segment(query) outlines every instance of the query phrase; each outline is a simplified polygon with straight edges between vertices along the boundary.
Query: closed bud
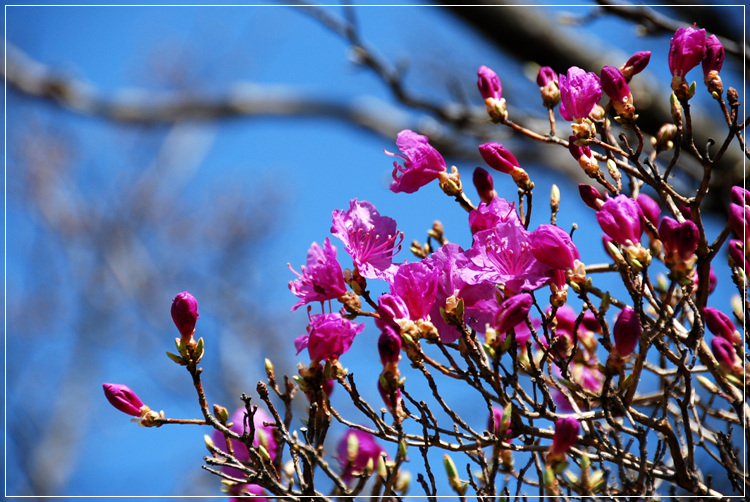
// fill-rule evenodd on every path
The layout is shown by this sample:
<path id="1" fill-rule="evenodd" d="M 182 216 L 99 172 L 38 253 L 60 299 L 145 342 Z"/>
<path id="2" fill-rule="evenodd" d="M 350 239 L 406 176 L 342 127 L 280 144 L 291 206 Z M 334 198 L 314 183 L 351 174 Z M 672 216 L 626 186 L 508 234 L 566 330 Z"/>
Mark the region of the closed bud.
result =
<path id="1" fill-rule="evenodd" d="M 712 338 L 711 345 L 712 352 L 718 363 L 720 368 L 727 373 L 740 374 L 743 368 L 742 363 L 738 356 L 734 347 L 729 341 L 721 337 L 716 336 Z"/>
<path id="2" fill-rule="evenodd" d="M 636 201 L 640 207 L 644 216 L 650 223 L 656 227 L 658 223 L 660 214 L 660 208 L 657 202 L 649 196 L 643 193 L 639 193 Z"/>
<path id="3" fill-rule="evenodd" d="M 699 232 L 695 223 L 689 219 L 681 223 L 669 217 L 664 217 L 659 226 L 659 237 L 662 242 L 664 252 L 667 257 L 667 261 L 672 261 L 669 255 L 677 255 L 683 261 L 687 261 L 694 255 L 699 243 Z"/>
<path id="4" fill-rule="evenodd" d="M 714 335 L 725 339 L 735 346 L 742 346 L 742 338 L 740 334 L 729 317 L 718 309 L 711 307 L 706 307 L 703 311 L 705 322 L 708 328 Z"/>
<path id="5" fill-rule="evenodd" d="M 397 364 L 401 358 L 400 353 L 402 341 L 400 337 L 391 326 L 386 326 L 382 331 L 378 341 L 378 347 L 381 363 L 385 366 L 389 364 Z"/>
<path id="6" fill-rule="evenodd" d="M 670 149 L 674 147 L 674 140 L 678 130 L 676 125 L 672 123 L 668 123 L 661 126 L 651 141 L 653 147 L 656 149 L 657 153 Z"/>
<path id="7" fill-rule="evenodd" d="M 723 91 L 723 86 L 721 78 L 719 74 L 723 64 L 724 58 L 724 50 L 723 46 L 716 35 L 711 35 L 705 39 L 705 50 L 702 61 L 702 67 L 704 75 L 704 82 L 711 94 L 721 95 Z"/>
<path id="8" fill-rule="evenodd" d="M 171 316 L 182 337 L 189 337 L 193 335 L 198 317 L 198 304 L 196 299 L 188 292 L 180 292 L 173 300 L 171 308 Z"/>
<path id="9" fill-rule="evenodd" d="M 501 144 L 497 143 L 486 143 L 479 146 L 479 152 L 486 163 L 492 168 L 506 174 L 510 174 L 519 166 L 519 162 L 510 151 Z"/>
<path id="10" fill-rule="evenodd" d="M 598 211 L 601 208 L 605 201 L 604 197 L 601 194 L 597 189 L 590 185 L 584 184 L 579 184 L 579 193 L 581 198 L 586 205 L 591 208 Z"/>
<path id="11" fill-rule="evenodd" d="M 603 66 L 601 73 L 601 85 L 604 92 L 611 100 L 616 113 L 623 118 L 632 118 L 635 111 L 633 104 L 633 100 L 626 80 L 621 71 L 617 68 L 609 66 Z"/>
<path id="12" fill-rule="evenodd" d="M 577 443 L 580 430 L 580 424 L 579 420 L 571 416 L 559 418 L 555 424 L 555 428 L 552 445 L 547 456 L 547 464 L 550 465 L 565 461 L 568 451 Z"/>
<path id="13" fill-rule="evenodd" d="M 620 70 L 628 83 L 633 76 L 643 71 L 649 62 L 651 55 L 651 51 L 641 51 L 634 54 L 620 69 Z"/>
<path id="14" fill-rule="evenodd" d="M 598 163 L 592 153 L 591 149 L 587 146 L 581 146 L 575 143 L 578 141 L 577 136 L 569 136 L 569 145 L 568 147 L 571 154 L 588 176 L 595 179 L 599 174 L 599 168 Z"/>
<path id="15" fill-rule="evenodd" d="M 149 411 L 149 407 L 145 406 L 135 393 L 127 386 L 120 384 L 104 383 L 103 387 L 106 398 L 112 406 L 122 412 L 135 417 L 140 417 Z"/>
<path id="16" fill-rule="evenodd" d="M 630 355 L 634 350 L 640 338 L 642 332 L 642 328 L 637 313 L 631 308 L 626 306 L 618 315 L 613 329 L 615 342 L 615 348 L 618 354 L 624 358 Z"/>
<path id="17" fill-rule="evenodd" d="M 504 300 L 495 314 L 492 323 L 492 328 L 501 333 L 507 332 L 526 319 L 533 303 L 533 297 L 527 293 L 521 293 Z"/>
<path id="18" fill-rule="evenodd" d="M 491 174 L 481 167 L 477 167 L 474 171 L 473 176 L 473 183 L 481 200 L 487 204 L 489 204 L 492 200 L 497 195 L 494 189 L 494 182 Z"/>
<path id="19" fill-rule="evenodd" d="M 493 122 L 497 123 L 504 121 L 507 117 L 506 101 L 502 96 L 502 88 L 500 80 L 495 72 L 486 66 L 481 66 L 478 70 L 478 88 L 484 100 L 489 115 Z"/>
<path id="20" fill-rule="evenodd" d="M 556 226 L 544 224 L 529 234 L 532 253 L 537 260 L 546 265 L 556 269 L 569 270 L 573 270 L 576 266 L 576 262 L 580 257 L 579 251 L 573 242 L 568 233 Z"/>
<path id="21" fill-rule="evenodd" d="M 637 202 L 623 194 L 617 196 L 606 201 L 597 213 L 597 219 L 603 231 L 617 243 L 626 246 L 638 244 L 645 226 L 643 222 L 644 217 L 643 212 Z"/>
<path id="22" fill-rule="evenodd" d="M 546 66 L 540 68 L 537 78 L 537 84 L 539 85 L 542 98 L 544 105 L 551 108 L 557 105 L 560 101 L 560 92 L 557 73 L 551 68 Z"/>
<path id="23" fill-rule="evenodd" d="M 680 102 L 675 93 L 670 94 L 670 109 L 672 117 L 674 122 L 677 126 L 681 126 L 682 122 L 682 106 Z"/>

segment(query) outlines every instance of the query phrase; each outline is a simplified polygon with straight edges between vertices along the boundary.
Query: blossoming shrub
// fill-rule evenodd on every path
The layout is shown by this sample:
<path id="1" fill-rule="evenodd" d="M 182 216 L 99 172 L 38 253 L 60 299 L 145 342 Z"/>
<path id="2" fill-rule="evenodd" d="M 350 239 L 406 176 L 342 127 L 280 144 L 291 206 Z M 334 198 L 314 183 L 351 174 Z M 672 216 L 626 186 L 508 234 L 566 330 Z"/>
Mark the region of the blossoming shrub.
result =
<path id="1" fill-rule="evenodd" d="M 679 28 L 671 42 L 668 65 L 672 75 L 672 123 L 665 124 L 649 144 L 638 125 L 637 105 L 628 84 L 650 61 L 650 52 L 639 52 L 621 66 L 604 66 L 598 74 L 574 66 L 559 76 L 551 67 L 540 68 L 538 80 L 543 103 L 550 112 L 551 134 L 536 133 L 512 122 L 513 108 L 504 100 L 499 76 L 485 65 L 478 69 L 478 88 L 492 122 L 561 149 L 560 162 L 570 162 L 566 148 L 592 182 L 580 186 L 581 201 L 594 211 L 609 263 L 589 264 L 590 244 L 555 223 L 560 206 L 560 191 L 552 188 L 550 223 L 530 228 L 534 183 L 512 152 L 497 142 L 477 147 L 488 167 L 518 186 L 518 201 L 505 200 L 495 193 L 493 175 L 479 167 L 472 176 L 480 202 L 473 204 L 455 167 L 449 171 L 444 158 L 425 136 L 406 129 L 396 139 L 400 161 L 393 162 L 391 192 L 409 194 L 435 183 L 465 210 L 471 241 L 448 243 L 437 221 L 426 244 L 414 243 L 407 257 L 396 219 L 380 214 L 373 203 L 356 199 L 332 213 L 330 236 L 310 246 L 305 264 L 288 285 L 297 300 L 290 310 L 306 306 L 309 322 L 306 334 L 291 338 L 301 359 L 298 374 L 279 382 L 272 363 L 266 360 L 267 381 L 257 384 L 257 397 L 242 396 L 245 406 L 230 416 L 223 406 L 208 407 L 198 366 L 205 348 L 203 339 L 194 340 L 198 301 L 185 291 L 175 298 L 172 315 L 181 335 L 170 358 L 190 371 L 204 418 L 196 420 L 169 419 L 148 409 L 128 387 L 105 383 L 105 393 L 114 406 L 151 427 L 171 423 L 204 423 L 215 430 L 207 439 L 206 468 L 222 478 L 228 494 L 285 497 L 375 495 L 390 499 L 409 492 L 435 496 L 440 488 L 480 496 L 532 494 L 613 497 L 680 493 L 719 498 L 708 471 L 728 476 L 724 487 L 740 493 L 747 479 L 740 468 L 737 436 L 748 432 L 748 410 L 744 398 L 747 341 L 728 313 L 706 304 L 715 284 L 712 263 L 724 268 L 721 251 L 727 239 L 730 274 L 745 306 L 750 194 L 742 187 L 733 188 L 728 223 L 718 235 L 708 235 L 699 212 L 712 171 L 733 139 L 744 145 L 737 92 L 730 88 L 725 99 L 720 74 L 724 52 L 717 38 L 695 28 Z M 697 90 L 685 77 L 702 60 L 705 84 L 725 117 L 728 134 L 722 148 L 693 144 L 689 101 Z M 381 333 L 362 342 L 379 352 L 381 374 L 352 376 L 340 361 L 365 330 Z M 668 183 L 668 174 L 682 155 L 692 155 L 704 166 L 704 177 L 692 193 L 682 194 Z M 348 418 L 330 403 L 333 391 L 347 395 L 359 414 Z M 619 296 L 600 288 L 602 273 L 618 275 L 627 294 Z M 556 105 L 573 134 L 554 135 Z M 376 387 L 383 403 L 365 402 L 359 389 Z M 305 393 L 306 414 L 295 419 L 293 401 Z M 467 417 L 454 396 L 480 403 Z M 341 267 L 337 245 L 351 258 L 352 268 Z M 418 396 L 405 375 L 426 382 Z M 435 465 L 434 452 L 441 451 L 444 471 Z M 730 313 L 744 326 L 743 308 Z"/>

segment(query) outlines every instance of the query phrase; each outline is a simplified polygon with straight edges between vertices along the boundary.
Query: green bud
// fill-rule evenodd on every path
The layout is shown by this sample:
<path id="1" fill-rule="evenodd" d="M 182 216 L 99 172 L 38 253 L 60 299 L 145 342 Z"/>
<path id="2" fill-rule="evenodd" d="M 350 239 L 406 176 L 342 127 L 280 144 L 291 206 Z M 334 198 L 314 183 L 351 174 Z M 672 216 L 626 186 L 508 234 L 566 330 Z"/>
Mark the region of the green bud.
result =
<path id="1" fill-rule="evenodd" d="M 359 442 L 356 434 L 349 434 L 347 438 L 347 449 L 346 447 L 347 455 L 347 460 L 352 464 L 356 459 L 358 454 L 359 448 Z"/>
<path id="2" fill-rule="evenodd" d="M 168 351 L 167 350 L 166 354 L 172 361 L 183 366 L 187 364 L 181 356 L 172 353 Z"/>
<path id="3" fill-rule="evenodd" d="M 406 458 L 408 445 L 407 446 L 407 441 L 403 440 L 398 443 L 397 457 L 398 459 L 402 459 Z"/>
<path id="4" fill-rule="evenodd" d="M 210 453 L 215 447 L 215 445 L 210 435 L 204 435 L 204 442 L 206 446 Z"/>

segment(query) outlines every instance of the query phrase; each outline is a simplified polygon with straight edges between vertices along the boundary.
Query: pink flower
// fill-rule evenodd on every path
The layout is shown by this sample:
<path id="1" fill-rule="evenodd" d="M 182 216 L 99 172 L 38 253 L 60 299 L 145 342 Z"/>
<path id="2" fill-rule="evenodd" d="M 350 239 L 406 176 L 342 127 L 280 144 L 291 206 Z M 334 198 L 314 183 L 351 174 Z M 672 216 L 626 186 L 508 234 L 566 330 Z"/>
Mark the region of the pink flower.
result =
<path id="1" fill-rule="evenodd" d="M 387 155 L 400 157 L 405 160 L 402 167 L 394 161 L 393 180 L 390 186 L 390 190 L 395 193 L 401 192 L 413 193 L 423 186 L 438 178 L 439 173 L 446 171 L 446 164 L 444 159 L 436 149 L 429 144 L 429 139 L 410 130 L 403 130 L 398 134 L 396 143 L 403 155 L 384 151 Z"/>
<path id="2" fill-rule="evenodd" d="M 494 199 L 496 195 L 494 188 L 494 182 L 492 176 L 484 169 L 478 166 L 474 171 L 472 180 L 475 187 L 480 198 L 485 204 L 489 204 Z"/>
<path id="3" fill-rule="evenodd" d="M 639 341 L 642 332 L 642 328 L 637 313 L 631 308 L 626 306 L 618 315 L 613 329 L 613 333 L 615 341 L 615 347 L 619 355 L 624 358 L 630 355 L 634 350 Z"/>
<path id="4" fill-rule="evenodd" d="M 493 70 L 486 66 L 482 65 L 477 71 L 478 79 L 477 83 L 480 94 L 484 100 L 490 99 L 499 100 L 502 98 L 502 88 L 500 79 Z"/>
<path id="5" fill-rule="evenodd" d="M 579 121 L 587 117 L 601 98 L 602 91 L 599 77 L 593 73 L 588 73 L 580 68 L 574 66 L 568 69 L 567 76 L 561 74 L 558 78 L 559 80 L 561 102 L 560 105 L 560 113 L 565 120 L 572 121 Z"/>
<path id="6" fill-rule="evenodd" d="M 547 463 L 551 465 L 556 463 L 565 461 L 568 451 L 577 443 L 580 430 L 580 422 L 574 417 L 568 416 L 560 418 L 556 421 L 552 444 L 547 456 Z"/>
<path id="7" fill-rule="evenodd" d="M 471 211 L 469 215 L 469 223 L 472 234 L 476 234 L 478 231 L 491 229 L 501 223 L 509 222 L 522 228 L 522 224 L 514 205 L 504 199 L 496 196 L 490 203 L 481 202 L 477 209 Z"/>
<path id="8" fill-rule="evenodd" d="M 173 300 L 171 308 L 171 315 L 173 320 L 179 331 L 183 337 L 189 337 L 194 333 L 197 320 L 199 316 L 197 300 L 188 292 L 180 292 Z"/>
<path id="9" fill-rule="evenodd" d="M 467 284 L 478 284 L 485 282 L 501 286 L 507 294 L 512 294 L 527 290 L 533 290 L 542 286 L 550 280 L 549 267 L 537 261 L 532 252 L 527 230 L 510 220 L 497 223 L 493 228 L 475 233 L 471 249 L 465 253 L 471 262 L 462 270 L 461 277 Z"/>
<path id="10" fill-rule="evenodd" d="M 266 450 L 273 461 L 277 452 L 277 444 L 274 435 L 274 429 L 272 425 L 265 425 L 265 423 L 273 424 L 275 421 L 266 411 L 258 407 L 253 417 L 254 431 L 254 436 L 252 444 L 256 448 L 262 445 Z M 250 434 L 250 427 L 245 428 L 245 422 L 246 412 L 245 408 L 238 408 L 231 416 L 229 422 L 233 423 L 229 429 L 239 435 L 246 433 Z M 250 454 L 246 445 L 242 442 L 231 438 L 232 450 L 235 458 L 242 462 L 249 462 L 250 458 Z M 227 451 L 225 435 L 215 429 L 212 434 L 213 441 L 217 448 L 223 451 Z M 246 475 L 238 469 L 230 467 L 224 467 L 223 469 L 226 474 L 243 479 Z"/>
<path id="11" fill-rule="evenodd" d="M 520 293 L 504 300 L 500 305 L 499 309 L 497 310 L 493 319 L 492 326 L 497 332 L 504 333 L 509 331 L 526 319 L 533 303 L 533 297 L 527 293 Z"/>
<path id="12" fill-rule="evenodd" d="M 669 217 L 663 217 L 659 226 L 659 237 L 663 245 L 665 255 L 676 254 L 684 261 L 688 260 L 694 255 L 699 243 L 699 232 L 697 226 L 693 221 L 689 220 L 679 223 L 675 220 Z"/>
<path id="13" fill-rule="evenodd" d="M 567 232 L 554 225 L 542 224 L 535 230 L 529 234 L 529 238 L 531 245 L 531 250 L 535 258 L 540 262 L 552 268 L 565 270 L 570 269 L 575 269 L 575 263 L 580 257 L 578 250 Z"/>
<path id="14" fill-rule="evenodd" d="M 731 343 L 738 346 L 742 344 L 742 338 L 740 334 L 729 317 L 719 310 L 712 307 L 706 307 L 703 311 L 705 322 L 709 329 L 714 335 L 725 339 Z"/>
<path id="15" fill-rule="evenodd" d="M 597 213 L 597 219 L 603 231 L 613 240 L 619 244 L 626 246 L 633 245 L 639 243 L 645 226 L 643 222 L 644 216 L 640 206 L 632 199 L 623 194 L 617 196 L 606 201 Z"/>
<path id="16" fill-rule="evenodd" d="M 112 406 L 122 412 L 135 417 L 139 417 L 143 415 L 144 409 L 144 404 L 130 388 L 121 384 L 103 383 L 103 387 L 106 398 Z M 148 407 L 145 407 L 145 411 L 148 411 Z"/>
<path id="17" fill-rule="evenodd" d="M 668 59 L 670 71 L 673 77 L 684 77 L 691 69 L 700 64 L 704 54 L 706 39 L 704 28 L 699 30 L 691 27 L 680 27 L 670 41 L 670 47 Z"/>
<path id="18" fill-rule="evenodd" d="M 254 484 L 243 484 L 229 487 L 230 502 L 244 502 L 248 500 L 247 493 L 254 496 L 250 498 L 254 502 L 268 502 L 267 498 L 260 495 L 265 495 L 265 491 L 260 485 Z M 240 477 L 245 476 L 238 469 L 231 469 L 240 473 Z"/>
<path id="19" fill-rule="evenodd" d="M 391 294 L 383 294 L 378 299 L 378 313 L 380 317 L 375 319 L 377 327 L 382 330 L 388 326 L 392 327 L 396 325 L 395 320 L 400 319 L 409 319 L 409 311 L 408 307 L 403 299 L 397 295 Z"/>
<path id="20" fill-rule="evenodd" d="M 427 319 L 436 297 L 438 276 L 438 271 L 427 261 L 402 264 L 390 282 L 391 293 L 401 298 L 408 308 L 409 316 L 411 320 Z"/>
<path id="21" fill-rule="evenodd" d="M 483 283 L 475 285 L 467 284 L 461 274 L 462 270 L 469 265 L 470 261 L 465 252 L 456 243 L 448 243 L 437 250 L 429 257 L 422 261 L 431 264 L 438 273 L 437 289 L 435 301 L 430 312 L 430 320 L 438 331 L 441 340 L 445 343 L 451 343 L 459 338 L 460 332 L 456 327 L 448 324 L 442 317 L 441 310 L 445 308 L 447 298 L 453 295 L 464 302 L 464 321 L 479 332 L 484 333 L 486 325 L 490 322 L 498 306 L 495 297 L 495 286 L 489 283 Z"/>
<path id="22" fill-rule="evenodd" d="M 711 346 L 712 352 L 722 370 L 729 372 L 738 372 L 742 370 L 742 362 L 737 355 L 734 346 L 724 338 L 718 336 L 712 337 Z"/>
<path id="23" fill-rule="evenodd" d="M 486 163 L 492 168 L 502 173 L 510 174 L 519 166 L 519 162 L 510 151 L 501 144 L 492 142 L 494 143 L 486 143 L 479 146 L 479 150 L 480 154 Z"/>
<path id="24" fill-rule="evenodd" d="M 386 280 L 394 274 L 397 266 L 392 263 L 392 258 L 400 249 L 404 234 L 396 229 L 396 222 L 392 218 L 381 216 L 374 206 L 370 202 L 353 199 L 350 203 L 348 211 L 334 210 L 331 232 L 343 242 L 348 253 L 362 276 L 372 279 L 382 279 Z"/>
<path id="25" fill-rule="evenodd" d="M 355 476 L 362 473 L 371 461 L 373 470 L 377 467 L 378 460 L 384 452 L 383 448 L 379 446 L 371 434 L 355 429 L 350 429 L 341 439 L 338 444 L 337 449 L 338 458 L 342 468 L 341 476 L 345 483 L 349 483 Z"/>
<path id="26" fill-rule="evenodd" d="M 294 311 L 305 304 L 317 301 L 323 302 L 334 299 L 346 293 L 346 285 L 341 268 L 336 258 L 336 249 L 330 242 L 329 238 L 325 239 L 323 249 L 314 241 L 307 254 L 307 266 L 301 266 L 301 274 L 294 271 L 288 263 L 291 271 L 299 278 L 289 282 L 289 288 L 292 293 L 301 299 L 290 309 Z"/>
<path id="27" fill-rule="evenodd" d="M 711 78 L 711 72 L 719 73 L 723 64 L 725 53 L 723 46 L 717 37 L 712 34 L 705 39 L 705 51 L 702 60 L 702 67 L 704 75 L 704 79 L 707 85 Z"/>
<path id="28" fill-rule="evenodd" d="M 337 359 L 351 347 L 354 337 L 364 329 L 364 324 L 356 324 L 344 318 L 338 313 L 322 314 L 311 316 L 307 330 L 308 334 L 297 337 L 294 342 L 298 354 L 307 347 L 311 361 L 318 361 L 330 359 Z"/>

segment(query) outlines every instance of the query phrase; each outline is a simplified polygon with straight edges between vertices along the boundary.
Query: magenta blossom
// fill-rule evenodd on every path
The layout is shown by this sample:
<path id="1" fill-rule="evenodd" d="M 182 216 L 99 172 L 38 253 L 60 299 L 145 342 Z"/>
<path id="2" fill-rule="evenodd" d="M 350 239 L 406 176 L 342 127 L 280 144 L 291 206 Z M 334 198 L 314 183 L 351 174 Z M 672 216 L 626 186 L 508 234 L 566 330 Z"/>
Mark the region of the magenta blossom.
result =
<path id="1" fill-rule="evenodd" d="M 740 346 L 742 343 L 742 338 L 739 332 L 734 325 L 731 319 L 725 314 L 719 310 L 712 307 L 707 307 L 703 310 L 705 322 L 709 329 L 714 335 L 725 339 L 736 346 Z"/>
<path id="2" fill-rule="evenodd" d="M 520 228 L 522 224 L 514 205 L 501 197 L 496 197 L 489 203 L 481 202 L 477 209 L 471 211 L 469 215 L 469 223 L 472 234 L 475 234 L 480 231 L 491 229 L 501 223 L 510 222 Z"/>
<path id="3" fill-rule="evenodd" d="M 588 73 L 584 70 L 575 66 L 568 69 L 567 76 L 560 74 L 558 78 L 559 80 L 561 102 L 560 105 L 560 113 L 565 120 L 572 121 L 581 121 L 587 117 L 601 98 L 602 91 L 599 77 L 593 73 Z"/>
<path id="4" fill-rule="evenodd" d="M 342 468 L 341 476 L 345 483 L 349 483 L 355 476 L 361 474 L 370 462 L 373 470 L 377 467 L 378 460 L 385 451 L 375 440 L 374 436 L 368 433 L 355 429 L 350 429 L 340 440 L 337 447 L 337 455 Z"/>
<path id="5" fill-rule="evenodd" d="M 694 255 L 699 243 L 699 232 L 695 223 L 689 219 L 681 223 L 669 217 L 664 217 L 659 226 L 659 237 L 663 245 L 664 252 L 666 256 L 675 255 L 679 256 L 681 260 L 686 261 L 690 259 Z"/>
<path id="6" fill-rule="evenodd" d="M 428 319 L 431 310 L 436 297 L 438 276 L 438 271 L 428 262 L 422 261 L 402 264 L 390 282 L 391 294 L 402 298 L 408 309 L 410 320 Z"/>
<path id="7" fill-rule="evenodd" d="M 745 255 L 743 242 L 740 240 L 730 240 L 728 247 L 729 265 L 734 268 L 736 267 L 744 270 L 745 272 L 750 271 L 750 264 Z"/>
<path id="8" fill-rule="evenodd" d="M 141 417 L 145 412 L 149 411 L 149 409 L 130 388 L 121 384 L 103 383 L 103 387 L 106 398 L 113 407 L 122 412 L 135 417 Z"/>
<path id="9" fill-rule="evenodd" d="M 706 85 L 709 85 L 711 79 L 717 76 L 721 70 L 723 63 L 725 54 L 724 47 L 716 36 L 712 34 L 706 38 L 705 45 L 705 51 L 702 60 L 702 68 Z"/>
<path id="10" fill-rule="evenodd" d="M 730 192 L 730 201 L 741 206 L 750 205 L 750 191 L 740 186 L 733 186 Z"/>
<path id="11" fill-rule="evenodd" d="M 364 329 L 364 324 L 356 324 L 344 318 L 338 313 L 320 314 L 311 316 L 309 324 L 307 328 L 308 334 L 297 337 L 294 343 L 298 354 L 307 347 L 311 361 L 337 359 L 351 347 L 354 337 Z"/>
<path id="12" fill-rule="evenodd" d="M 580 430 L 580 424 L 579 420 L 571 416 L 561 418 L 556 421 L 553 441 L 547 456 L 547 463 L 550 465 L 565 461 L 568 451 L 577 443 Z"/>
<path id="13" fill-rule="evenodd" d="M 253 497 L 250 497 L 253 502 L 268 502 L 268 499 L 261 495 L 265 495 L 265 491 L 260 485 L 254 484 L 242 484 L 240 485 L 236 485 L 229 487 L 228 492 L 230 502 L 245 502 L 248 498 L 247 493 Z M 240 470 L 233 469 L 239 473 L 239 477 L 243 477 L 244 475 Z"/>
<path id="14" fill-rule="evenodd" d="M 384 151 L 388 155 L 404 158 L 403 167 L 394 161 L 393 180 L 390 186 L 390 190 L 395 193 L 403 192 L 408 193 L 413 193 L 423 186 L 437 179 L 440 173 L 446 171 L 446 163 L 441 154 L 429 144 L 429 139 L 410 130 L 404 130 L 398 133 L 396 143 L 403 155 Z"/>
<path id="15" fill-rule="evenodd" d="M 292 293 L 301 299 L 290 309 L 294 311 L 305 304 L 317 301 L 323 302 L 334 299 L 346 293 L 346 285 L 342 271 L 336 257 L 337 250 L 330 242 L 329 238 L 325 239 L 323 249 L 314 241 L 310 248 L 307 257 L 307 266 L 301 266 L 301 274 L 295 271 L 288 265 L 291 271 L 299 278 L 289 282 L 289 288 Z"/>
<path id="16" fill-rule="evenodd" d="M 613 329 L 613 333 L 615 341 L 615 348 L 620 356 L 624 358 L 630 355 L 634 350 L 639 341 L 642 332 L 642 328 L 637 313 L 631 308 L 626 306 L 618 315 Z"/>
<path id="17" fill-rule="evenodd" d="M 497 332 L 504 333 L 509 331 L 526 319 L 533 304 L 533 297 L 527 293 L 520 293 L 504 300 L 495 314 L 493 319 L 492 326 Z"/>
<path id="18" fill-rule="evenodd" d="M 687 73 L 693 68 L 700 64 L 703 58 L 706 40 L 705 29 L 696 29 L 692 27 L 680 27 L 670 41 L 670 48 L 668 58 L 670 71 L 673 77 L 677 77 L 684 78 Z"/>
<path id="19" fill-rule="evenodd" d="M 655 228 L 658 224 L 660 213 L 660 208 L 657 202 L 649 196 L 640 192 L 636 200 L 641 209 L 644 216 Z"/>
<path id="20" fill-rule="evenodd" d="M 273 461 L 277 453 L 277 444 L 275 438 L 273 425 L 265 425 L 266 423 L 273 424 L 274 420 L 263 408 L 257 408 L 253 417 L 254 435 L 252 443 L 254 447 L 263 446 Z M 230 417 L 231 426 L 230 430 L 239 435 L 250 433 L 250 427 L 245 427 L 246 408 L 239 408 Z M 245 443 L 235 439 L 230 439 L 234 456 L 238 460 L 242 462 L 249 462 L 250 454 Z M 213 441 L 218 449 L 227 452 L 226 439 L 224 434 L 215 429 L 212 434 Z M 245 475 L 241 470 L 230 467 L 222 468 L 226 474 L 244 479 Z"/>
<path id="21" fill-rule="evenodd" d="M 552 268 L 566 270 L 576 268 L 576 262 L 580 257 L 579 251 L 573 242 L 569 234 L 560 228 L 554 225 L 542 224 L 535 230 L 529 234 L 529 238 L 533 255 L 540 262 Z"/>
<path id="22" fill-rule="evenodd" d="M 732 202 L 729 206 L 729 225 L 738 237 L 744 240 L 745 247 L 747 247 L 750 242 L 750 204 L 745 197 L 741 198 L 735 195 L 733 189 L 732 199 L 740 201 L 741 203 Z"/>
<path id="23" fill-rule="evenodd" d="M 634 245 L 640 242 L 641 236 L 644 230 L 644 215 L 639 205 L 632 199 L 623 194 L 617 196 L 606 201 L 597 213 L 597 220 L 605 233 L 617 243 L 626 246 Z"/>
<path id="24" fill-rule="evenodd" d="M 178 294 L 173 300 L 171 308 L 171 315 L 173 320 L 179 331 L 183 337 L 190 337 L 194 333 L 196 324 L 198 317 L 198 304 L 196 299 L 189 292 L 185 291 Z"/>
<path id="25" fill-rule="evenodd" d="M 632 96 L 627 82 L 621 71 L 617 68 L 609 66 L 604 66 L 601 71 L 601 87 L 605 94 L 612 100 L 617 112 L 621 113 L 619 108 L 632 101 Z"/>
<path id="26" fill-rule="evenodd" d="M 392 294 L 383 294 L 378 299 L 378 310 L 379 318 L 375 319 L 377 327 L 382 330 L 389 326 L 394 327 L 397 319 L 409 319 L 409 309 L 405 302 L 400 296 Z"/>
<path id="27" fill-rule="evenodd" d="M 348 254 L 352 257 L 354 265 L 362 276 L 371 279 L 382 279 L 386 280 L 394 274 L 397 267 L 392 261 L 393 256 L 400 250 L 403 239 L 403 233 L 397 230 L 395 220 L 381 215 L 371 203 L 354 199 L 350 201 L 348 211 L 340 210 L 334 210 L 331 233 L 342 241 Z"/>
<path id="28" fill-rule="evenodd" d="M 498 222 L 493 228 L 475 233 L 471 249 L 466 252 L 470 262 L 460 275 L 467 284 L 478 284 L 485 282 L 500 286 L 508 294 L 512 294 L 527 290 L 534 290 L 542 286 L 550 280 L 549 268 L 536 260 L 532 253 L 528 233 L 521 225 L 517 225 L 512 221 Z"/>

